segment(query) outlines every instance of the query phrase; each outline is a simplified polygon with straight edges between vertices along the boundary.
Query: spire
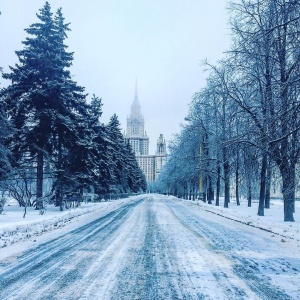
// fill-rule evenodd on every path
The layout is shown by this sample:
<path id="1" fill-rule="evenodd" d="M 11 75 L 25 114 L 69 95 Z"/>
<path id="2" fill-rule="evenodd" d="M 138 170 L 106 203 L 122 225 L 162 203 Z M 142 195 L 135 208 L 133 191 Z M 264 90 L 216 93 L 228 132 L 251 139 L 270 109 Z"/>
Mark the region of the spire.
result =
<path id="1" fill-rule="evenodd" d="M 138 100 L 137 85 L 137 80 L 136 78 L 135 87 L 135 92 L 134 99 L 133 103 L 131 107 L 131 115 L 133 115 L 137 117 L 137 116 L 141 116 L 141 108 Z"/>
<path id="2" fill-rule="evenodd" d="M 137 79 L 136 77 L 135 86 L 135 100 L 138 100 L 137 87 Z"/>

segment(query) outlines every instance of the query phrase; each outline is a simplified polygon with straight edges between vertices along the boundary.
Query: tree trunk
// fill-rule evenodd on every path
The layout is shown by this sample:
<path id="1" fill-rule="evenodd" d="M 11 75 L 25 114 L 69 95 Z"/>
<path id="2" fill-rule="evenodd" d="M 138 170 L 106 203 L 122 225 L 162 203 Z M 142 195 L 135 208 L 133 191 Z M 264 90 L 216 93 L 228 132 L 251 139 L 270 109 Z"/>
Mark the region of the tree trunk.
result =
<path id="1" fill-rule="evenodd" d="M 236 179 L 235 177 L 236 189 L 235 191 L 236 195 L 236 202 L 238 206 L 240 205 L 239 194 L 239 171 L 238 167 L 239 168 L 237 164 L 236 173 Z"/>
<path id="2" fill-rule="evenodd" d="M 229 169 L 229 165 L 227 161 L 225 161 L 224 166 L 224 195 L 225 193 L 224 206 L 226 208 L 228 208 L 228 204 L 230 201 L 230 180 Z"/>
<path id="3" fill-rule="evenodd" d="M 220 191 L 221 175 L 221 168 L 219 163 L 218 162 L 217 169 L 217 175 L 216 190 L 216 206 L 217 206 L 221 205 L 219 203 Z"/>
<path id="4" fill-rule="evenodd" d="M 258 215 L 260 216 L 264 216 L 264 203 L 265 199 L 266 183 L 266 179 L 267 161 L 267 157 L 266 153 L 263 153 L 261 170 L 260 179 L 260 195 L 259 200 Z"/>
<path id="5" fill-rule="evenodd" d="M 36 210 L 39 210 L 44 208 L 43 205 L 43 199 L 42 201 L 43 193 L 43 170 L 44 160 L 43 153 L 42 151 L 38 151 L 37 158 L 37 170 L 36 189 Z"/>
<path id="6" fill-rule="evenodd" d="M 24 209 L 23 219 L 24 218 L 25 218 L 27 211 L 27 204 L 25 204 Z"/>
<path id="7" fill-rule="evenodd" d="M 214 191 L 212 185 L 212 180 L 210 176 L 208 178 L 208 204 L 212 204 L 212 202 L 214 199 Z"/>
<path id="8" fill-rule="evenodd" d="M 251 207 L 252 203 L 252 190 L 251 181 L 249 178 L 248 187 L 248 196 L 247 194 L 248 202 L 248 207 Z"/>
<path id="9" fill-rule="evenodd" d="M 272 177 L 271 163 L 269 159 L 267 166 L 267 170 L 266 183 L 265 202 L 265 208 L 268 209 L 270 208 L 270 201 L 271 185 L 271 175 Z"/>
<path id="10" fill-rule="evenodd" d="M 203 192 L 203 197 L 202 201 L 206 203 L 207 198 L 207 194 L 205 189 Z"/>
<path id="11" fill-rule="evenodd" d="M 55 190 L 55 206 L 60 208 L 61 212 L 64 208 L 63 201 L 62 189 L 61 188 L 61 183 L 59 183 Z M 59 137 L 58 150 L 58 157 L 57 170 L 59 170 L 59 178 L 61 178 L 62 166 L 63 165 L 62 158 L 62 146 L 61 137 Z"/>
<path id="12" fill-rule="evenodd" d="M 283 185 L 282 189 L 284 205 L 284 221 L 287 222 L 294 222 L 294 216 L 293 218 L 295 199 L 295 168 L 296 167 L 293 166 L 289 167 L 285 167 L 282 171 L 282 181 Z"/>

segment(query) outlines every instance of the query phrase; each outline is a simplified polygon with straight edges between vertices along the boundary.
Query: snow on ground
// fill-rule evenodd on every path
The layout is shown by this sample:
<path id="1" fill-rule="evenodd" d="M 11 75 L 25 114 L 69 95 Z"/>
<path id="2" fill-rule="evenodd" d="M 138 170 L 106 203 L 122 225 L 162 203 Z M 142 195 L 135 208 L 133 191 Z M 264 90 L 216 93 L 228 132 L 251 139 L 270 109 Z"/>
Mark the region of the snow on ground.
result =
<path id="1" fill-rule="evenodd" d="M 132 197 L 127 199 L 123 199 L 97 203 L 83 203 L 78 207 L 69 209 L 62 211 L 52 205 L 47 206 L 44 214 L 40 215 L 38 211 L 33 208 L 27 208 L 27 213 L 25 218 L 23 218 L 24 208 L 20 208 L 17 203 L 11 201 L 4 207 L 4 211 L 0 215 L 0 249 L 20 241 L 24 241 L 31 239 L 35 241 L 35 237 L 39 236 L 47 232 L 64 227 L 69 224 L 73 224 L 70 230 L 72 230 L 76 223 L 86 222 L 93 219 L 94 215 L 97 217 L 123 205 L 125 203 L 132 200 Z"/>
<path id="2" fill-rule="evenodd" d="M 19 207 L 16 203 L 12 201 L 6 205 L 3 212 L 0 216 L 0 248 L 10 245 L 19 241 L 29 240 L 28 239 L 59 228 L 65 227 L 67 224 L 77 222 L 84 216 L 88 219 L 95 213 L 101 212 L 104 214 L 109 211 L 124 204 L 126 201 L 131 201 L 134 197 L 130 198 L 98 203 L 82 203 L 80 207 L 61 211 L 52 205 L 47 206 L 45 214 L 41 215 L 33 208 L 28 208 L 27 213 L 25 218 L 23 218 L 24 209 Z M 296 213 L 294 214 L 295 222 L 283 222 L 283 202 L 280 200 L 271 201 L 271 209 L 265 209 L 265 216 L 261 217 L 257 215 L 258 202 L 254 200 L 251 207 L 247 207 L 247 202 L 242 199 L 240 207 L 233 202 L 229 204 L 229 208 L 223 208 L 222 198 L 219 207 L 199 201 L 183 200 L 169 195 L 169 198 L 185 203 L 191 206 L 197 205 L 200 208 L 212 213 L 244 223 L 250 226 L 257 227 L 271 232 L 286 238 L 294 239 L 300 242 L 300 201 L 296 202 Z"/>
<path id="3" fill-rule="evenodd" d="M 296 212 L 294 215 L 295 222 L 283 222 L 283 200 L 275 200 L 271 201 L 270 209 L 264 209 L 264 216 L 257 216 L 258 206 L 258 201 L 252 201 L 252 207 L 247 207 L 247 201 L 243 199 L 241 201 L 241 205 L 237 206 L 235 201 L 229 204 L 229 208 L 224 208 L 223 198 L 220 202 L 220 206 L 215 206 L 215 204 L 210 204 L 199 201 L 195 201 L 179 199 L 175 197 L 169 196 L 177 201 L 181 201 L 191 206 L 199 206 L 199 209 L 203 209 L 210 213 L 215 214 L 255 227 L 268 231 L 280 236 L 284 239 L 293 239 L 300 242 L 300 201 L 296 201 Z"/>
<path id="4" fill-rule="evenodd" d="M 242 287 L 242 291 L 247 291 L 247 295 L 235 296 L 222 294 L 218 294 L 219 297 L 211 297 L 216 299 L 300 299 L 300 290 L 299 286 L 300 274 L 300 244 L 299 223 L 291 223 L 283 222 L 283 209 L 280 202 L 275 202 L 267 212 L 265 217 L 257 217 L 257 202 L 253 208 L 248 208 L 245 202 L 239 207 L 231 203 L 229 208 L 217 207 L 198 201 L 190 201 L 173 198 L 174 202 L 186 207 L 186 214 L 183 209 L 178 210 L 175 204 L 171 205 L 177 215 L 185 224 L 199 235 L 199 239 L 204 238 L 204 242 L 199 244 L 197 249 L 201 249 L 201 244 L 205 245 L 205 241 L 209 241 L 208 252 L 202 252 L 201 256 L 208 256 L 204 259 L 209 262 L 205 269 L 215 269 L 221 281 L 220 285 L 226 287 L 226 280 L 222 283 L 222 279 L 227 278 L 229 291 L 233 289 L 235 281 L 240 279 L 250 287 L 251 291 L 256 293 L 256 296 L 250 295 L 250 290 L 246 290 L 239 282 L 237 286 Z M 192 250 L 185 246 L 187 250 L 183 257 L 191 256 Z M 195 258 L 190 260 L 196 265 L 200 260 Z M 208 294 L 212 296 L 212 292 L 209 290 Z M 220 266 L 224 267 L 218 270 Z"/>
<path id="5" fill-rule="evenodd" d="M 256 217 L 257 202 L 252 209 L 243 202 L 239 208 L 231 202 L 229 210 L 202 202 L 183 200 L 173 197 L 152 194 L 104 203 L 94 204 L 78 209 L 90 211 L 83 215 L 75 217 L 63 227 L 38 236 L 33 236 L 26 241 L 19 242 L 0 249 L 0 299 L 80 299 L 84 300 L 113 299 L 205 299 L 213 300 L 241 299 L 300 299 L 299 281 L 300 277 L 300 242 L 295 235 L 299 229 L 299 223 L 283 223 L 283 210 L 275 202 L 266 213 L 266 217 Z M 66 213 L 56 210 L 53 219 Z M 50 208 L 45 215 L 40 218 L 50 215 Z M 10 215 L 7 210 L 5 218 Z M 46 223 L 51 222 L 50 216 Z"/>

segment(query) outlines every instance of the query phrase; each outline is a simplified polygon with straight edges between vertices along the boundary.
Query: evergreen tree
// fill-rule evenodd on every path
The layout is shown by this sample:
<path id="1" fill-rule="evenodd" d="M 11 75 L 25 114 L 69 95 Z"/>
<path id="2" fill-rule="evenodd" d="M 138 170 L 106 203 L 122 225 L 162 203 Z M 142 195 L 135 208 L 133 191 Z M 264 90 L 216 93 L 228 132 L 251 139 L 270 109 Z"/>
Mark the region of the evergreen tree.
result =
<path id="1" fill-rule="evenodd" d="M 102 104 L 100 99 L 94 95 L 90 104 L 86 104 L 86 96 L 83 88 L 77 85 L 71 78 L 69 68 L 72 64 L 73 58 L 73 52 L 68 52 L 65 43 L 69 26 L 65 21 L 60 8 L 53 17 L 50 6 L 47 2 L 37 15 L 38 21 L 25 30 L 28 36 L 23 43 L 24 49 L 16 52 L 20 63 L 10 68 L 10 72 L 2 76 L 11 81 L 10 85 L 1 91 L 1 103 L 0 125 L 4 128 L 11 125 L 14 129 L 11 133 L 9 139 L 1 132 L 0 139 L 0 163 L 3 172 L 5 166 L 9 167 L 7 156 L 9 152 L 5 150 L 3 143 L 7 141 L 12 154 L 10 160 L 14 167 L 16 176 L 22 174 L 26 183 L 30 185 L 30 194 L 32 194 L 32 187 L 36 189 L 35 193 L 37 210 L 43 208 L 44 183 L 46 172 L 51 173 L 50 177 L 54 175 L 54 179 L 52 183 L 52 193 L 55 204 L 63 209 L 64 200 L 75 194 L 82 195 L 84 189 L 93 186 L 97 193 L 137 192 L 146 188 L 146 181 L 129 146 L 125 143 L 116 114 L 112 117 L 108 125 L 104 125 L 99 120 L 102 114 Z M 6 121 L 5 114 L 9 116 L 10 124 Z M 35 183 L 31 180 L 35 176 Z M 4 133 L 10 133 L 7 129 Z"/>
<path id="2" fill-rule="evenodd" d="M 11 125 L 8 120 L 5 111 L 6 111 L 5 106 L 4 100 L 0 98 L 0 129 L 1 127 L 0 134 L 0 184 L 1 186 L 3 182 L 8 176 L 11 171 L 10 157 L 10 153 L 6 146 L 7 140 L 12 131 L 11 129 Z M 2 72 L 2 67 L 0 67 L 0 72 Z M 0 10 L 0 14 L 1 16 L 1 12 Z"/>
<path id="3" fill-rule="evenodd" d="M 122 193 L 137 192 L 146 190 L 146 180 L 144 175 L 138 166 L 135 156 L 128 142 L 126 142 L 121 132 L 120 124 L 116 115 L 113 115 L 110 120 L 108 127 L 108 136 L 111 142 L 108 147 L 109 147 L 109 151 L 113 164 L 111 165 L 114 178 L 114 183 L 116 192 Z"/>
<path id="4" fill-rule="evenodd" d="M 12 170 L 10 162 L 10 153 L 6 146 L 7 140 L 12 131 L 11 132 L 11 127 L 9 122 L 5 113 L 5 105 L 4 101 L 0 97 L 0 129 L 1 127 L 0 134 L 0 187 L 2 190 L 2 186 L 5 181 L 8 177 Z M 0 197 L 0 215 L 2 211 L 4 203 L 4 202 Z M 0 72 L 2 72 L 2 67 L 0 67 Z M 1 12 L 0 10 L 0 14 L 1 16 Z"/>
<path id="5" fill-rule="evenodd" d="M 17 130 L 13 136 L 14 143 L 13 149 L 17 161 L 23 153 L 29 151 L 36 164 L 36 188 L 37 208 L 42 208 L 44 161 L 54 152 L 57 156 L 57 163 L 56 167 L 60 167 L 62 155 L 62 148 L 71 147 L 70 142 L 74 136 L 78 115 L 84 115 L 86 109 L 85 96 L 81 87 L 71 80 L 70 73 L 67 68 L 72 64 L 73 54 L 67 52 L 64 43 L 69 24 L 65 24 L 60 9 L 54 19 L 48 1 L 37 15 L 39 22 L 31 25 L 26 31 L 29 35 L 23 43 L 24 49 L 16 52 L 20 63 L 14 67 L 10 67 L 12 73 L 4 74 L 4 78 L 11 80 L 11 84 L 3 92 L 11 120 Z"/>
<path id="6" fill-rule="evenodd" d="M 127 180 L 128 186 L 131 192 L 137 193 L 140 192 L 145 192 L 147 188 L 146 178 L 142 171 L 139 167 L 135 157 L 135 155 L 130 145 L 129 140 L 126 144 L 125 148 L 127 161 L 127 170 L 128 168 Z"/>
<path id="7" fill-rule="evenodd" d="M 102 114 L 102 104 L 101 99 L 93 95 L 91 102 L 89 111 L 90 113 L 90 119 L 89 123 L 92 129 L 94 134 L 93 139 L 94 146 L 93 151 L 96 158 L 96 168 L 94 172 L 94 188 L 96 193 L 101 194 L 106 194 L 110 192 L 110 186 L 115 183 L 115 178 L 113 172 L 113 168 L 114 164 L 112 160 L 112 157 L 109 152 L 112 143 L 108 136 L 108 127 L 103 124 L 99 120 Z"/>
<path id="8" fill-rule="evenodd" d="M 5 114 L 4 102 L 0 99 L 0 129 L 1 127 L 0 136 L 0 183 L 8 177 L 12 170 L 11 171 L 10 157 L 10 153 L 7 147 L 6 146 L 7 140 L 12 132 L 12 130 Z"/>
<path id="9" fill-rule="evenodd" d="M 127 188 L 127 184 L 126 175 L 127 170 L 125 164 L 125 155 L 124 151 L 125 141 L 123 136 L 121 132 L 120 123 L 115 113 L 111 118 L 107 128 L 108 135 L 110 142 L 108 146 L 108 150 L 110 154 L 112 163 L 111 168 L 112 166 L 112 172 L 114 176 L 115 181 L 113 185 L 114 186 L 113 191 L 121 193 L 126 192 Z"/>

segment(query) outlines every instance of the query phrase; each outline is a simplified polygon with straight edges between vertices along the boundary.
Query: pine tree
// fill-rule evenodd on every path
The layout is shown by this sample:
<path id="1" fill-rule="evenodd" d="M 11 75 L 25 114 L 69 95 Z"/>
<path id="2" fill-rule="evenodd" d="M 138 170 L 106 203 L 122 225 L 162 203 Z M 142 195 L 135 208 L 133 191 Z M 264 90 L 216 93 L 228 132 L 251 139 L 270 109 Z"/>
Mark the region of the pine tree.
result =
<path id="1" fill-rule="evenodd" d="M 60 9 L 54 19 L 48 1 L 44 6 L 37 15 L 40 23 L 35 23 L 25 30 L 29 35 L 23 43 L 24 49 L 16 52 L 20 63 L 14 67 L 10 67 L 12 73 L 4 74 L 4 78 L 11 80 L 11 85 L 6 88 L 3 93 L 12 122 L 17 130 L 12 138 L 15 142 L 13 148 L 16 160 L 20 160 L 20 154 L 29 151 L 36 164 L 36 188 L 37 208 L 42 209 L 44 161 L 53 153 L 57 156 L 58 168 L 61 161 L 62 148 L 70 147 L 70 140 L 74 139 L 74 131 L 79 115 L 84 115 L 86 108 L 84 90 L 71 80 L 70 73 L 67 68 L 72 64 L 73 54 L 67 52 L 64 43 L 68 29 L 68 24 L 64 24 L 64 20 Z"/>
<path id="2" fill-rule="evenodd" d="M 10 160 L 10 153 L 7 147 L 6 146 L 7 140 L 12 131 L 11 125 L 8 120 L 5 111 L 6 111 L 5 106 L 4 100 L 0 98 L 0 129 L 1 127 L 0 134 L 0 188 L 4 181 L 9 175 L 12 171 Z M 0 67 L 0 72 L 2 72 L 2 67 Z M 0 10 L 0 14 L 1 16 L 1 12 Z"/>
<path id="3" fill-rule="evenodd" d="M 110 191 L 110 186 L 115 182 L 115 178 L 112 171 L 113 161 L 112 163 L 112 158 L 109 154 L 109 149 L 111 149 L 111 142 L 108 136 L 108 127 L 100 122 L 100 118 L 102 115 L 102 104 L 101 99 L 93 95 L 91 101 L 89 110 L 90 114 L 89 123 L 93 131 L 93 141 L 94 145 L 93 147 L 93 151 L 95 158 L 96 164 L 94 172 L 94 189 L 97 194 L 108 194 Z"/>
<path id="4" fill-rule="evenodd" d="M 129 141 L 128 140 L 125 147 L 126 155 L 127 167 L 128 171 L 127 178 L 128 186 L 131 192 L 137 193 L 146 191 L 147 187 L 146 179 L 145 176 L 142 171 L 139 167 L 135 157 L 135 155 L 130 145 Z"/>
<path id="5" fill-rule="evenodd" d="M 122 193 L 127 190 L 126 173 L 124 150 L 125 141 L 123 136 L 121 132 L 120 123 L 115 113 L 110 119 L 110 121 L 107 126 L 108 137 L 111 143 L 108 146 L 108 150 L 110 154 L 112 163 L 111 168 L 112 166 L 112 171 L 115 180 L 114 185 L 113 192 Z"/>
<path id="6" fill-rule="evenodd" d="M 129 144 L 125 140 L 121 132 L 120 125 L 119 121 L 116 115 L 113 115 L 110 120 L 108 127 L 108 135 L 111 142 L 109 152 L 112 158 L 113 163 L 112 168 L 115 179 L 115 188 L 116 192 L 121 193 L 137 192 L 146 190 L 146 180 L 144 175 L 138 166 L 135 156 Z"/>
<path id="7" fill-rule="evenodd" d="M 0 134 L 0 184 L 7 178 L 12 171 L 11 167 L 10 158 L 10 153 L 6 145 L 7 144 L 7 140 L 12 132 L 12 129 L 8 120 L 5 114 L 5 110 L 4 103 L 0 98 L 0 129 L 1 127 Z"/>

